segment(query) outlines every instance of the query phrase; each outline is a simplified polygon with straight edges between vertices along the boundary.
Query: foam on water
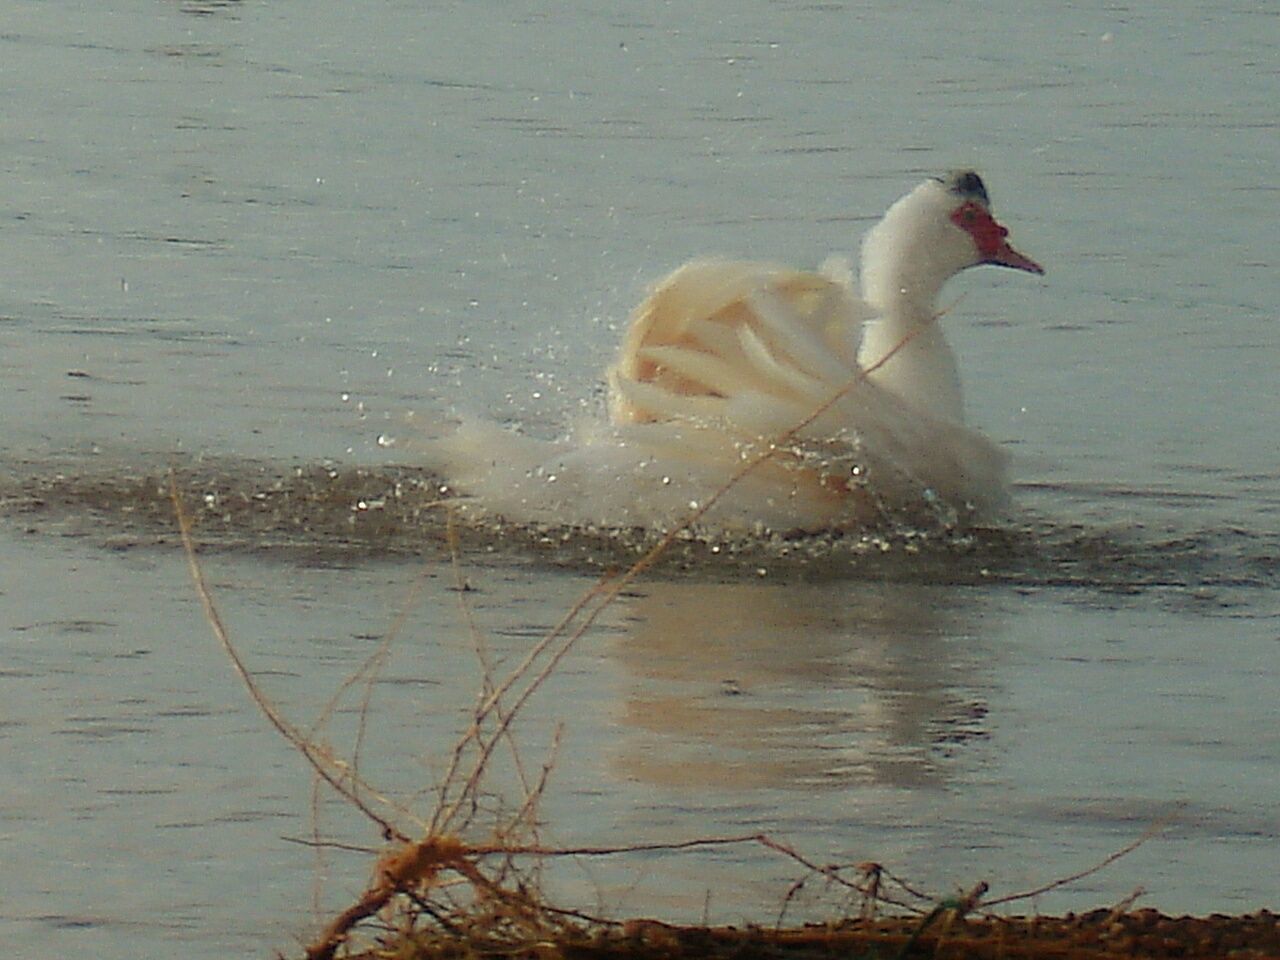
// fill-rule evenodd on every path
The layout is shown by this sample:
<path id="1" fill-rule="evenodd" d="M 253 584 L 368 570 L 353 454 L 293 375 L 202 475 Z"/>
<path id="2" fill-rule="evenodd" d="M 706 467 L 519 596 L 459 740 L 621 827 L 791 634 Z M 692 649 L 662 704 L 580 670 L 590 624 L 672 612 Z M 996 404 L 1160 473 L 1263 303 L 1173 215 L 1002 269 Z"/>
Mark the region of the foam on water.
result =
<path id="1" fill-rule="evenodd" d="M 607 571 L 632 563 L 664 539 L 665 529 L 514 523 L 457 498 L 439 476 L 416 466 L 356 468 L 331 464 L 294 465 L 256 461 L 203 458 L 147 471 L 74 476 L 59 472 L 33 473 L 31 463 L 0 478 L 0 511 L 28 529 L 74 535 L 117 549 L 172 544 L 176 532 L 169 469 L 201 543 L 225 551 L 333 558 L 442 556 L 454 535 L 465 557 L 537 562 L 550 568 Z M 1101 526 L 1062 523 L 1023 509 L 1000 525 L 964 526 L 950 514 L 928 514 L 926 524 L 890 517 L 879 529 L 812 534 L 785 531 L 727 532 L 700 525 L 678 532 L 657 569 L 710 580 L 769 576 L 807 580 L 878 579 L 938 583 L 1078 587 L 1109 591 L 1140 590 L 1146 587 L 1266 587 L 1274 585 L 1280 563 L 1280 535 L 1229 527 L 1159 531 L 1140 524 Z M 1179 506 L 1202 498 L 1165 491 L 1098 488 L 1091 495 L 1122 514 L 1128 502 L 1156 499 Z M 1041 488 L 1041 494 L 1068 493 Z"/>

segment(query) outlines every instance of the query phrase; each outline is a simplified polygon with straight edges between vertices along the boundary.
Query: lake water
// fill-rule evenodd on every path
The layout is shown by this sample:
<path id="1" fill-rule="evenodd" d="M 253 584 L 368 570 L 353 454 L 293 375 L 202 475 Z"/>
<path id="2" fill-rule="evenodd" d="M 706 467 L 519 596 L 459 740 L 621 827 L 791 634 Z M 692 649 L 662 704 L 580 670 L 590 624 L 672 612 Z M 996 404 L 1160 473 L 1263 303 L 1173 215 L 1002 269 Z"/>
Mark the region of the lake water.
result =
<path id="1" fill-rule="evenodd" d="M 309 772 L 251 705 L 203 620 L 158 489 L 175 463 L 198 515 L 208 577 L 243 653 L 287 715 L 308 723 L 404 609 L 410 612 L 379 683 L 361 766 L 371 780 L 407 797 L 437 776 L 481 680 L 435 516 L 411 508 L 431 492 L 414 439 L 461 414 L 479 414 L 549 436 L 602 410 L 600 376 L 645 285 L 690 256 L 713 253 L 812 264 L 855 245 L 871 221 L 923 177 L 964 165 L 980 170 L 1018 247 L 1048 267 L 1046 279 L 973 270 L 947 290 L 964 299 L 944 321 L 961 360 L 971 421 L 1014 453 L 1019 514 L 963 549 L 879 556 L 687 555 L 636 585 L 573 650 L 520 728 L 534 765 L 558 720 L 568 724 L 543 813 L 555 843 L 654 841 L 766 830 L 823 862 L 875 860 L 939 894 L 987 878 L 998 896 L 1076 872 L 1166 820 L 1164 832 L 1107 870 L 1022 908 L 1061 910 L 1112 904 L 1142 885 L 1145 903 L 1173 912 L 1246 911 L 1280 903 L 1280 547 L 1277 86 L 1275 9 L 1223 0 L 1200 6 L 780 3 L 520 6 L 476 3 L 166 2 L 0 4 L 0 263 L 4 526 L 0 527 L 0 841 L 5 944 L 18 957 L 296 952 L 318 902 L 341 906 L 368 878 L 368 858 L 290 843 L 318 834 L 376 846 L 377 834 L 342 805 L 313 806 Z M 760 849 L 582 865 L 549 880 L 568 902 L 675 919 L 772 920 L 796 871 Z M 479 628 L 503 663 L 514 663 L 598 577 L 599 546 L 464 536 L 462 564 Z M 345 749 L 355 722 L 349 705 L 329 735 Z"/>

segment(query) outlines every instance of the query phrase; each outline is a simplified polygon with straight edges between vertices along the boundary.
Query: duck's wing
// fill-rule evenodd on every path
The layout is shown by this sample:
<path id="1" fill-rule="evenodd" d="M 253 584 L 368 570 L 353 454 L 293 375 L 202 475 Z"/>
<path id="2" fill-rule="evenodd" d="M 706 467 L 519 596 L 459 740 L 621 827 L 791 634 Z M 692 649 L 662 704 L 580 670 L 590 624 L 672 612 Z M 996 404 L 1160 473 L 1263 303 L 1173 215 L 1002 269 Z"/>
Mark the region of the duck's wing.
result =
<path id="1" fill-rule="evenodd" d="M 856 495 L 865 477 L 886 501 L 918 499 L 926 490 L 956 506 L 970 504 L 987 513 L 1004 500 L 1006 456 L 981 435 L 949 421 L 937 420 L 867 378 L 856 361 L 862 324 L 875 314 L 854 293 L 846 271 L 825 264 L 822 273 L 797 271 L 765 263 L 705 259 L 685 265 L 666 278 L 635 311 L 617 362 L 608 371 L 611 419 L 615 425 L 669 425 L 636 446 L 651 448 L 659 435 L 672 434 L 660 458 L 670 461 L 720 455 L 730 464 L 782 436 L 789 437 L 773 459 L 804 482 L 840 496 Z"/>
<path id="2" fill-rule="evenodd" d="M 682 266 L 661 282 L 633 314 L 617 360 L 608 372 L 611 418 L 615 424 L 722 419 L 730 405 L 750 396 L 784 402 L 820 402 L 856 374 L 861 328 L 872 312 L 854 293 L 848 281 L 833 268 L 829 273 L 798 271 L 766 263 L 725 260 L 698 260 Z"/>

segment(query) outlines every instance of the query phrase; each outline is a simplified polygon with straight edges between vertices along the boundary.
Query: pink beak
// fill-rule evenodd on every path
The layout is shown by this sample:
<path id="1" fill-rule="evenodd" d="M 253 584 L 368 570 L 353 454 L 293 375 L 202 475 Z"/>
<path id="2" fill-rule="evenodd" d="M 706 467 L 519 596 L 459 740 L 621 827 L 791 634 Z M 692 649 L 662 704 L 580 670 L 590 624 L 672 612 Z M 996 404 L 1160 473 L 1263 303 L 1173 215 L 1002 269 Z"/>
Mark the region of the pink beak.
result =
<path id="1" fill-rule="evenodd" d="M 989 264 L 1007 267 L 1040 275 L 1045 273 L 1044 268 L 1038 263 L 1014 249 L 1006 242 L 1002 241 L 996 250 L 990 255 L 984 258 L 982 262 Z"/>

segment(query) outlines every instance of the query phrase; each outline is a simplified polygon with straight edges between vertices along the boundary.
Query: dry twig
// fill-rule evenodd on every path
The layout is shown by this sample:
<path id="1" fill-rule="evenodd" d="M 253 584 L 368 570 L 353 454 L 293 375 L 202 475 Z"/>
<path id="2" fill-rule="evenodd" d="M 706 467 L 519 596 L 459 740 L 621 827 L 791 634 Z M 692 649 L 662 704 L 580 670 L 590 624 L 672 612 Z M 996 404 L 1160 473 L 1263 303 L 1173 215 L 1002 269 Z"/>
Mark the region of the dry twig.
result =
<path id="1" fill-rule="evenodd" d="M 1043 894 L 1078 881 L 1096 873 L 1134 851 L 1167 828 L 1183 804 L 1179 804 L 1175 810 L 1156 820 L 1137 838 L 1125 846 L 1107 856 L 1097 863 L 1083 870 L 1027 891 L 1008 895 L 988 901 L 983 906 L 988 908 L 1012 902 L 1037 897 Z"/>
<path id="2" fill-rule="evenodd" d="M 314 772 L 380 828 L 384 836 L 407 841 L 407 837 L 387 819 L 370 807 L 353 784 L 358 784 L 390 807 L 392 803 L 360 782 L 347 765 L 336 759 L 305 736 L 283 717 L 255 681 L 226 630 L 213 599 L 197 557 L 191 531 L 191 523 L 182 501 L 174 472 L 170 471 L 170 494 L 191 576 L 206 618 L 250 696 L 271 725 L 307 760 Z"/>

